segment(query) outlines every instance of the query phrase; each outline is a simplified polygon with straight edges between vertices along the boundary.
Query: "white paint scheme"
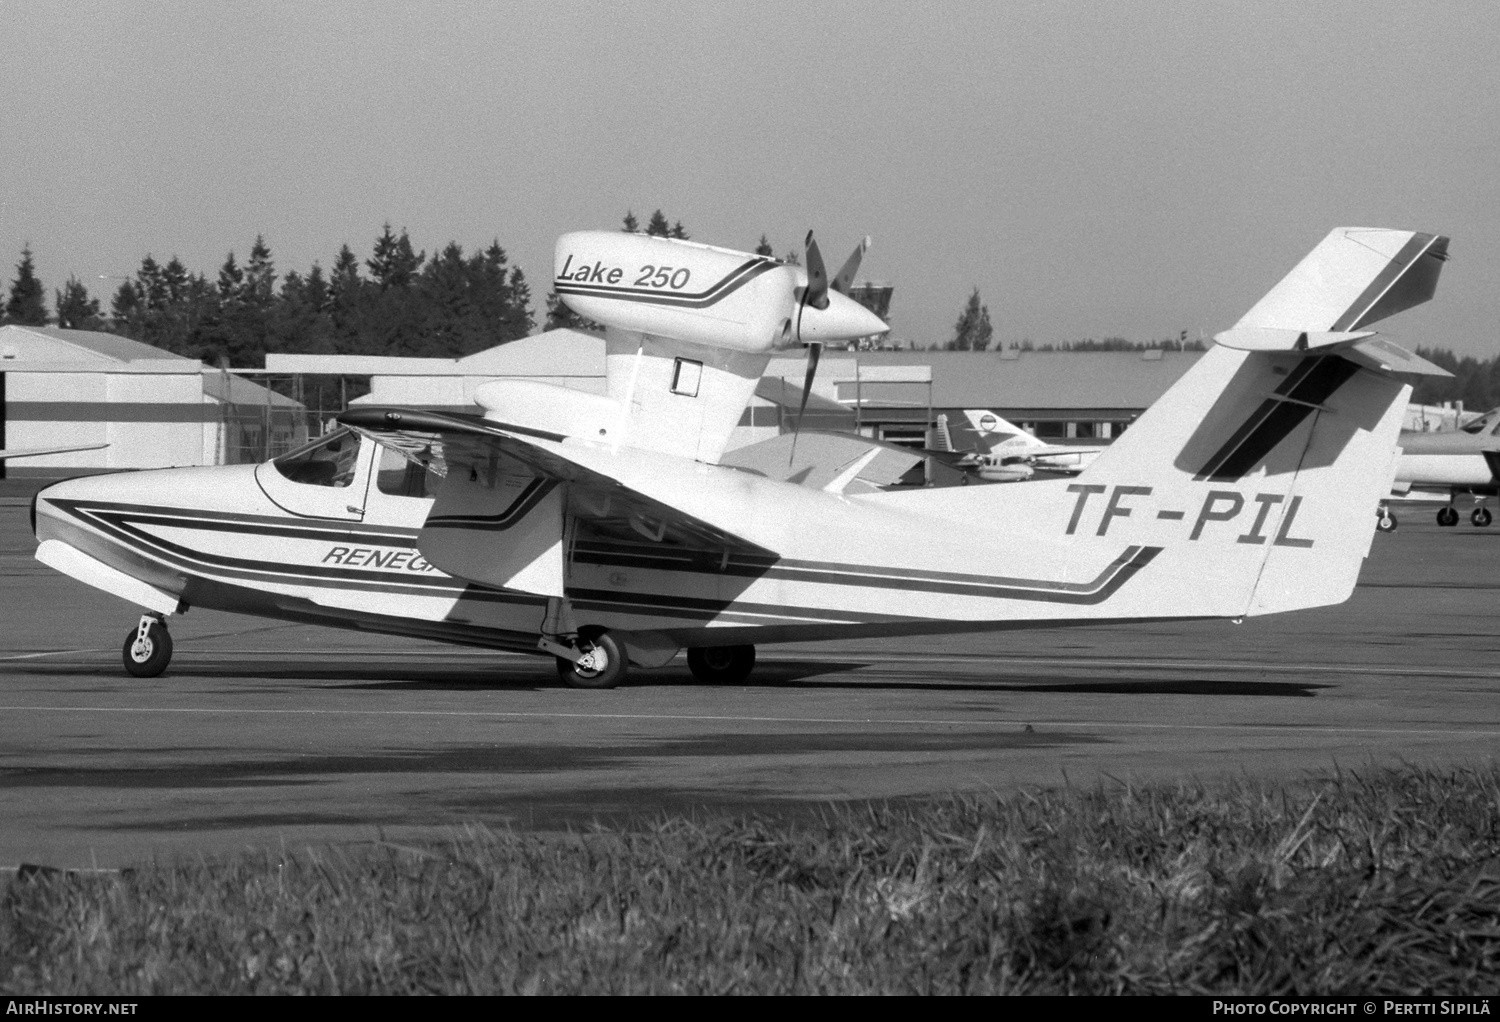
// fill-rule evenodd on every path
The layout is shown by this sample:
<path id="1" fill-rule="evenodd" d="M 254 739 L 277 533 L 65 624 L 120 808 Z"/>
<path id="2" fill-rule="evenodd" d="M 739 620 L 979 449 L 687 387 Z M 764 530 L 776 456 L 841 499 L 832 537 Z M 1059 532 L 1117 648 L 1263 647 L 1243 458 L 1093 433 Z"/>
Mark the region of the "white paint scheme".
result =
<path id="1" fill-rule="evenodd" d="M 599 435 L 591 408 L 565 430 L 512 421 L 513 412 L 556 423 L 540 390 L 477 419 L 411 411 L 351 410 L 340 417 L 366 439 L 357 450 L 341 438 L 253 469 L 173 470 L 74 480 L 43 490 L 37 501 L 37 537 L 65 545 L 184 603 L 513 649 L 569 640 L 579 629 L 607 629 L 639 663 L 661 663 L 672 648 L 1174 617 L 1241 617 L 1336 603 L 1348 597 L 1374 533 L 1374 520 L 1347 514 L 1350 498 L 1373 503 L 1387 488 L 1408 387 L 1366 362 L 1318 351 L 1247 351 L 1217 345 L 1079 476 L 1018 486 L 851 493 L 846 452 L 821 488 L 708 458 L 741 357 L 764 357 L 730 343 L 716 362 L 703 340 L 638 337 L 614 325 L 620 339 L 607 397 L 624 409 L 625 436 Z M 1359 296 L 1339 317 L 1371 318 L 1392 291 L 1407 296 L 1427 288 L 1447 239 L 1433 238 L 1397 265 L 1359 266 L 1360 281 L 1326 261 L 1328 291 Z M 705 351 L 698 392 L 709 391 L 698 419 L 675 412 L 666 364 Z M 399 495 L 429 467 L 444 473 L 436 498 Z M 1329 329 L 1327 295 L 1309 298 L 1306 330 Z M 373 439 L 420 467 L 383 471 Z M 1311 285 L 1305 274 L 1292 283 L 1304 298 Z M 1402 290 L 1410 272 L 1423 287 Z M 671 422 L 686 435 L 674 448 Z"/>
<path id="2" fill-rule="evenodd" d="M 177 613 L 183 607 L 178 597 L 117 569 L 59 540 L 49 539 L 41 542 L 35 554 L 38 561 L 77 580 L 159 614 L 168 615 Z"/>

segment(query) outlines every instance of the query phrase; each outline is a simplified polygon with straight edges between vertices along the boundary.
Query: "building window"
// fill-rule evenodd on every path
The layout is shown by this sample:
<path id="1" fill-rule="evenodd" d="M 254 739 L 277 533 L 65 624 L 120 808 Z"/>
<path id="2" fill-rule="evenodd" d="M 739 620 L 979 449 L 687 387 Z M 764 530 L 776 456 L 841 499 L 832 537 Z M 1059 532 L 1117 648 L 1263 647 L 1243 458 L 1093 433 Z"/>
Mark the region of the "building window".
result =
<path id="1" fill-rule="evenodd" d="M 695 398 L 698 394 L 701 376 L 702 362 L 681 358 L 676 358 L 671 389 L 672 393 Z"/>

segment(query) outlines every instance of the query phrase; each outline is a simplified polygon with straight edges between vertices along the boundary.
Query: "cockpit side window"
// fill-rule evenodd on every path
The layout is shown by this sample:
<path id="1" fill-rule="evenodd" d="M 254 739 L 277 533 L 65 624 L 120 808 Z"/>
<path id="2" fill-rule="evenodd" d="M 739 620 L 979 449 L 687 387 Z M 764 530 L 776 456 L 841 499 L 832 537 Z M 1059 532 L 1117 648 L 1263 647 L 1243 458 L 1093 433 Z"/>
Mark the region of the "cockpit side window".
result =
<path id="1" fill-rule="evenodd" d="M 338 488 L 349 486 L 355 475 L 360 444 L 359 436 L 347 430 L 339 430 L 274 460 L 273 465 L 284 477 L 296 483 Z"/>
<path id="2" fill-rule="evenodd" d="M 1462 431 L 1474 435 L 1479 435 L 1487 432 L 1500 431 L 1500 416 L 1492 416 L 1487 414 L 1462 427 Z"/>
<path id="3" fill-rule="evenodd" d="M 442 478 L 425 466 L 411 461 L 395 450 L 382 446 L 376 476 L 377 488 L 382 493 L 395 496 L 425 498 L 434 497 Z"/>

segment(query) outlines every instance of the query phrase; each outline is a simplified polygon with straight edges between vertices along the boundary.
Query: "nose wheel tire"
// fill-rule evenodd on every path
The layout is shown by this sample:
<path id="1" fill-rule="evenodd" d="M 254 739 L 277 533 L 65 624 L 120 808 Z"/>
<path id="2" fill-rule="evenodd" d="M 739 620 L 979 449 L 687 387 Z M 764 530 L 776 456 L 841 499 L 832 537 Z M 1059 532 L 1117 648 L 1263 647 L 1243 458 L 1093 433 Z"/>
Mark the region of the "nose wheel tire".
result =
<path id="1" fill-rule="evenodd" d="M 746 680 L 754 667 L 756 655 L 754 645 L 689 649 L 687 653 L 687 663 L 692 674 L 700 682 L 718 684 L 737 684 Z"/>
<path id="2" fill-rule="evenodd" d="M 562 681 L 572 687 L 586 689 L 611 689 L 624 680 L 629 666 L 623 646 L 607 630 L 580 630 L 577 647 L 584 656 L 577 662 L 561 657 L 557 657 L 557 671 Z"/>
<path id="3" fill-rule="evenodd" d="M 1477 527 L 1486 527 L 1490 525 L 1492 521 L 1492 517 L 1491 513 L 1487 508 L 1479 507 L 1472 512 L 1470 518 L 1473 525 Z"/>
<path id="4" fill-rule="evenodd" d="M 127 634 L 122 651 L 123 665 L 129 674 L 138 678 L 158 677 L 167 667 L 172 657 L 173 647 L 170 635 L 162 622 L 154 620 L 142 635 L 139 625 Z"/>
<path id="5" fill-rule="evenodd" d="M 1459 512 L 1449 505 L 1438 510 L 1437 515 L 1437 524 L 1442 527 L 1451 527 L 1457 525 L 1459 518 Z"/>
<path id="6" fill-rule="evenodd" d="M 1389 533 L 1396 531 L 1399 523 L 1396 517 L 1386 507 L 1381 507 L 1377 509 L 1377 529 L 1382 532 Z"/>

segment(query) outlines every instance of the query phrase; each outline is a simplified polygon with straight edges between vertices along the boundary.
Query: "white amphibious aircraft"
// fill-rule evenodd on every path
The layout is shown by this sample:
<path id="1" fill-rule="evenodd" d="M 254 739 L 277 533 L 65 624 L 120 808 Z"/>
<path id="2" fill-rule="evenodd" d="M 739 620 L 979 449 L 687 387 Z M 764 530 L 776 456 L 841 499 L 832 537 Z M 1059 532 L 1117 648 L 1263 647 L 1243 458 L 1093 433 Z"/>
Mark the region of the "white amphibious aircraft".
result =
<path id="1" fill-rule="evenodd" d="M 1030 480 L 1037 469 L 1060 474 L 1078 474 L 1104 447 L 1096 446 L 1049 445 L 1026 430 L 985 409 L 966 409 L 963 413 L 980 446 L 951 466 L 989 482 L 1009 482 Z M 956 449 L 945 414 L 938 416 L 937 431 L 938 448 L 950 452 Z"/>
<path id="2" fill-rule="evenodd" d="M 172 651 L 165 617 L 198 606 L 556 656 L 563 680 L 587 688 L 618 684 L 630 665 L 662 666 L 685 647 L 693 674 L 704 681 L 742 681 L 752 669 L 755 643 L 972 631 L 1165 618 L 1238 618 L 1337 603 L 1349 597 L 1374 534 L 1374 519 L 1346 515 L 1351 496 L 1371 507 L 1390 490 L 1396 439 L 1409 390 L 1394 373 L 1439 371 L 1364 328 L 1432 297 L 1448 239 L 1404 230 L 1335 229 L 1121 437 L 1077 477 L 1013 486 L 880 491 L 855 485 L 883 449 L 874 445 L 825 472 L 724 463 L 725 445 L 775 347 L 876 334 L 883 324 L 830 284 L 811 240 L 804 270 L 769 258 L 679 241 L 612 232 L 568 233 L 556 245 L 555 289 L 580 314 L 607 326 L 607 394 L 594 395 L 532 382 L 492 381 L 476 393 L 483 416 L 372 408 L 343 413 L 344 429 L 261 466 L 159 470 L 75 479 L 42 490 L 34 506 L 41 561 L 145 609 L 123 646 L 126 669 L 140 676 L 160 672 Z"/>

